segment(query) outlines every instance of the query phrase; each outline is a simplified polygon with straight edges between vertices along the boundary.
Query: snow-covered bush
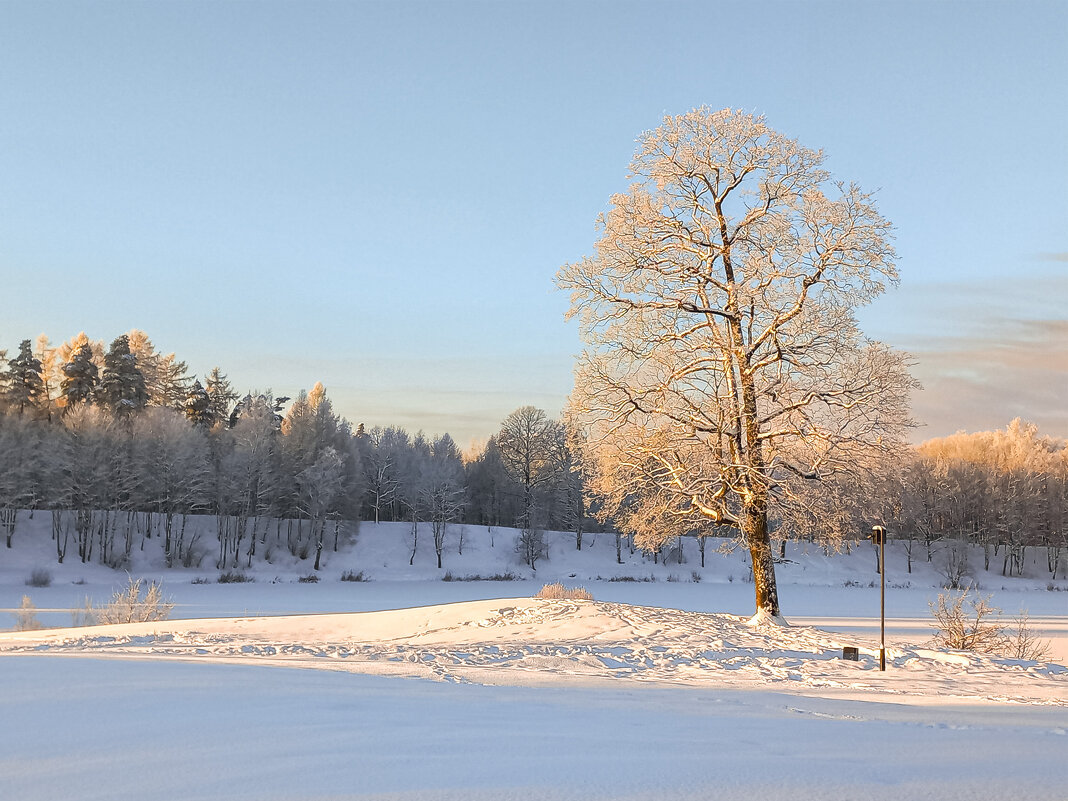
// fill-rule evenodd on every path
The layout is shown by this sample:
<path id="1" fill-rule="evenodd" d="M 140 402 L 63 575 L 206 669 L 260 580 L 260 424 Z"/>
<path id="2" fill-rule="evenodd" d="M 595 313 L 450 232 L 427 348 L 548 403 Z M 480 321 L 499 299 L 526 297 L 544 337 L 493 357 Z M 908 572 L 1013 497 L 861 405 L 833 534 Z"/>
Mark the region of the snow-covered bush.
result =
<path id="1" fill-rule="evenodd" d="M 541 599 L 589 600 L 590 601 L 594 600 L 592 594 L 585 587 L 567 588 L 561 583 L 551 583 L 543 586 L 536 595 L 535 597 Z"/>

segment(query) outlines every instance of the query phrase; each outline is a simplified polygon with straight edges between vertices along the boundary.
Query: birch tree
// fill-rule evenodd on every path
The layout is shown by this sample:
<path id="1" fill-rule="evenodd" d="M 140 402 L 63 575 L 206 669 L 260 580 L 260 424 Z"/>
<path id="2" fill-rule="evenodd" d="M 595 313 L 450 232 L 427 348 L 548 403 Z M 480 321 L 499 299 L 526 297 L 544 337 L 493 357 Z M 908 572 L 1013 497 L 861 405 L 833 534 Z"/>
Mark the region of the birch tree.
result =
<path id="1" fill-rule="evenodd" d="M 822 155 L 768 128 L 763 118 L 736 111 L 701 109 L 665 118 L 660 127 L 641 136 L 630 170 L 636 182 L 603 213 L 594 254 L 560 269 L 557 285 L 572 292 L 569 317 L 578 317 L 586 348 L 579 360 L 568 416 L 585 427 L 601 494 L 638 512 L 630 521 L 646 548 L 664 538 L 656 519 L 689 518 L 735 529 L 751 554 L 758 614 L 780 616 L 771 540 L 808 516 L 798 510 L 820 498 L 807 485 L 850 486 L 837 477 L 861 474 L 879 458 L 897 454 L 908 422 L 908 391 L 913 385 L 904 356 L 862 336 L 853 313 L 897 280 L 890 224 L 878 213 L 871 196 L 854 185 L 832 182 Z"/>

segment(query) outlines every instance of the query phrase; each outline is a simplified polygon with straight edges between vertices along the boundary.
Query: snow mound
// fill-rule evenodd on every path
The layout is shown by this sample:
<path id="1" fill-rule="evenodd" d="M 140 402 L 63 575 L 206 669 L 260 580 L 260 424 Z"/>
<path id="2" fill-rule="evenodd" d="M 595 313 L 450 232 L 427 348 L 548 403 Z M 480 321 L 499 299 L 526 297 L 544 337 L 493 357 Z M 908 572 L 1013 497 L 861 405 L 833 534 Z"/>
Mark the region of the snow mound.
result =
<path id="1" fill-rule="evenodd" d="M 821 695 L 918 702 L 923 698 L 967 702 L 1006 702 L 1068 706 L 1068 667 L 921 648 L 889 649 L 887 672 L 879 672 L 876 644 L 842 640 L 841 636 L 804 626 L 786 626 L 780 619 L 690 612 L 603 602 L 522 598 L 462 603 L 383 612 L 168 621 L 0 634 L 0 655 L 26 653 L 240 662 L 501 685 L 597 684 L 631 682 L 705 687 L 770 688 L 802 694 L 818 690 Z M 842 659 L 843 645 L 860 647 L 860 661 Z"/>

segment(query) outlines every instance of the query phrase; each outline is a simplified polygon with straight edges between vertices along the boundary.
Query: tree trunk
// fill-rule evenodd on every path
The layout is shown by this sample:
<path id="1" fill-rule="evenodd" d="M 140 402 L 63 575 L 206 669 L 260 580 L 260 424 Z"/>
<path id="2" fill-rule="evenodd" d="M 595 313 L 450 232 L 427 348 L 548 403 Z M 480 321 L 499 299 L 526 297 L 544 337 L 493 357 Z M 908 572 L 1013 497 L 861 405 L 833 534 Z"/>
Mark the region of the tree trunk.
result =
<path id="1" fill-rule="evenodd" d="M 756 608 L 757 612 L 764 611 L 775 617 L 780 617 L 780 610 L 774 566 L 772 547 L 768 530 L 766 509 L 751 508 L 746 511 L 743 521 L 743 530 L 750 553 L 754 581 Z"/>

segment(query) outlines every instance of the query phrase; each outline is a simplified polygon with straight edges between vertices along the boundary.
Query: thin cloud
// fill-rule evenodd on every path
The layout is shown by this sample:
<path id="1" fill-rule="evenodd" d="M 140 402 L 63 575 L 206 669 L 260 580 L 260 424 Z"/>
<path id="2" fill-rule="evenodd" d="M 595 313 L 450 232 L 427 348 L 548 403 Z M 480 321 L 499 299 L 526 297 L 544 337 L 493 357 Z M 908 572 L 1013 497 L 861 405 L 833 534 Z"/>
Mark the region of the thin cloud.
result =
<path id="1" fill-rule="evenodd" d="M 926 388 L 913 397 L 913 417 L 927 425 L 915 434 L 918 440 L 962 430 L 988 430 L 1001 427 L 1017 416 L 1038 424 L 1044 432 L 1063 437 L 1068 431 L 1068 325 L 1062 300 L 1068 296 L 1068 275 L 1028 275 L 1021 272 L 1011 281 L 964 282 L 914 286 L 906 296 L 907 303 L 895 319 L 899 329 L 889 339 L 910 352 L 915 360 L 914 374 Z"/>

